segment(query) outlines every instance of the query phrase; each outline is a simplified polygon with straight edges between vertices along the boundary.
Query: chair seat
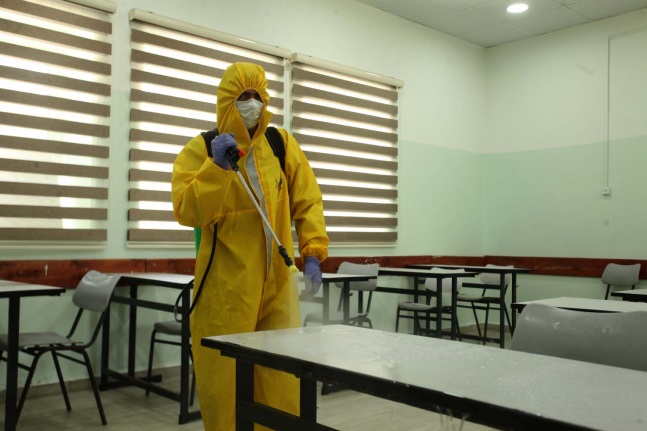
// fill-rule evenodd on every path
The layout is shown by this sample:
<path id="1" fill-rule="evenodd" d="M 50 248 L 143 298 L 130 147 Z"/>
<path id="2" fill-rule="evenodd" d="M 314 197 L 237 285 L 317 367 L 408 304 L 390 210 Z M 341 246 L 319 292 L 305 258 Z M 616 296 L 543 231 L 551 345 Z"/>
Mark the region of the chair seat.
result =
<path id="1" fill-rule="evenodd" d="M 174 320 L 158 322 L 154 323 L 154 330 L 160 333 L 171 335 L 181 336 L 182 332 L 182 326 L 181 322 L 178 322 Z"/>
<path id="2" fill-rule="evenodd" d="M 30 333 L 20 333 L 19 338 L 18 345 L 20 349 L 35 346 L 48 346 L 53 344 L 71 346 L 71 345 L 80 344 L 80 342 L 76 342 L 57 333 L 51 332 L 32 332 Z M 4 351 L 8 350 L 8 335 L 3 333 L 0 337 L 0 351 Z"/>

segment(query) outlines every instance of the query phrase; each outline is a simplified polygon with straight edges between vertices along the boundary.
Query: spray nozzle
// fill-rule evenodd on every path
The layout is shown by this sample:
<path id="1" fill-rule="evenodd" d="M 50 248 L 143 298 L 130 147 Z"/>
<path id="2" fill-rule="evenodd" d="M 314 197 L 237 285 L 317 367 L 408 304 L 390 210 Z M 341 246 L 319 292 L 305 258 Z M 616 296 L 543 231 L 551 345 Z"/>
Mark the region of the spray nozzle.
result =
<path id="1" fill-rule="evenodd" d="M 243 155 L 244 157 L 244 152 L 236 147 L 229 147 L 226 151 L 225 155 L 231 167 L 234 171 L 238 171 L 239 169 L 237 162 Z"/>

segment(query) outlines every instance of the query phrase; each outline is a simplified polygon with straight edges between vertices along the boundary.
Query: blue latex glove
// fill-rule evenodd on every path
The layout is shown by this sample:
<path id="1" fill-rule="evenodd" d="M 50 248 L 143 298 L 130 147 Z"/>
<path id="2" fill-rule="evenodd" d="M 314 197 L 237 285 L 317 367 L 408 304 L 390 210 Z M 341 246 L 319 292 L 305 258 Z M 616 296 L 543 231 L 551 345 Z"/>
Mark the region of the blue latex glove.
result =
<path id="1" fill-rule="evenodd" d="M 212 152 L 214 163 L 224 170 L 230 170 L 230 165 L 228 160 L 226 156 L 226 152 L 229 148 L 237 146 L 237 142 L 234 139 L 233 134 L 219 134 L 212 140 L 211 144 Z"/>
<path id="2" fill-rule="evenodd" d="M 306 256 L 304 263 L 304 275 L 306 291 L 314 296 L 318 291 L 322 282 L 322 273 L 320 267 L 320 263 L 318 259 L 314 256 Z"/>

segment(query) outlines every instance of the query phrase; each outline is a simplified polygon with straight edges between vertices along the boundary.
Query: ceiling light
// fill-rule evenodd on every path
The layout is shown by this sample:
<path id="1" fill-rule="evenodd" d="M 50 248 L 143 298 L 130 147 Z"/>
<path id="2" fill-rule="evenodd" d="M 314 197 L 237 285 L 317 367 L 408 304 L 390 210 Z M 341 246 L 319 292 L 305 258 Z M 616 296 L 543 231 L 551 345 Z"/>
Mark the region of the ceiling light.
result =
<path id="1" fill-rule="evenodd" d="M 524 3 L 517 3 L 511 5 L 507 7 L 507 12 L 510 13 L 520 13 L 524 12 L 528 9 L 528 5 Z"/>

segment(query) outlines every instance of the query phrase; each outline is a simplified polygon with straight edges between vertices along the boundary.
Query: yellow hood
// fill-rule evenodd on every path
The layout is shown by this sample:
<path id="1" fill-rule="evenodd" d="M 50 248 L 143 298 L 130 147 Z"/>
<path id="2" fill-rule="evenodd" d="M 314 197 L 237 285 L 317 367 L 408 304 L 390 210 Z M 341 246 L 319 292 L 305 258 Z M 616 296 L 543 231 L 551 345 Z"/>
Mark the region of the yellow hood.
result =
<path id="1" fill-rule="evenodd" d="M 257 130 L 254 134 L 258 136 L 264 134 L 272 115 L 267 109 L 269 102 L 269 95 L 267 91 L 268 84 L 264 70 L 261 66 L 250 63 L 239 62 L 233 64 L 226 69 L 217 90 L 217 126 L 220 133 L 233 133 L 236 140 L 239 144 L 248 144 L 251 140 L 237 108 L 234 103 L 242 93 L 250 89 L 256 90 L 260 95 L 265 105 L 261 113 Z"/>

